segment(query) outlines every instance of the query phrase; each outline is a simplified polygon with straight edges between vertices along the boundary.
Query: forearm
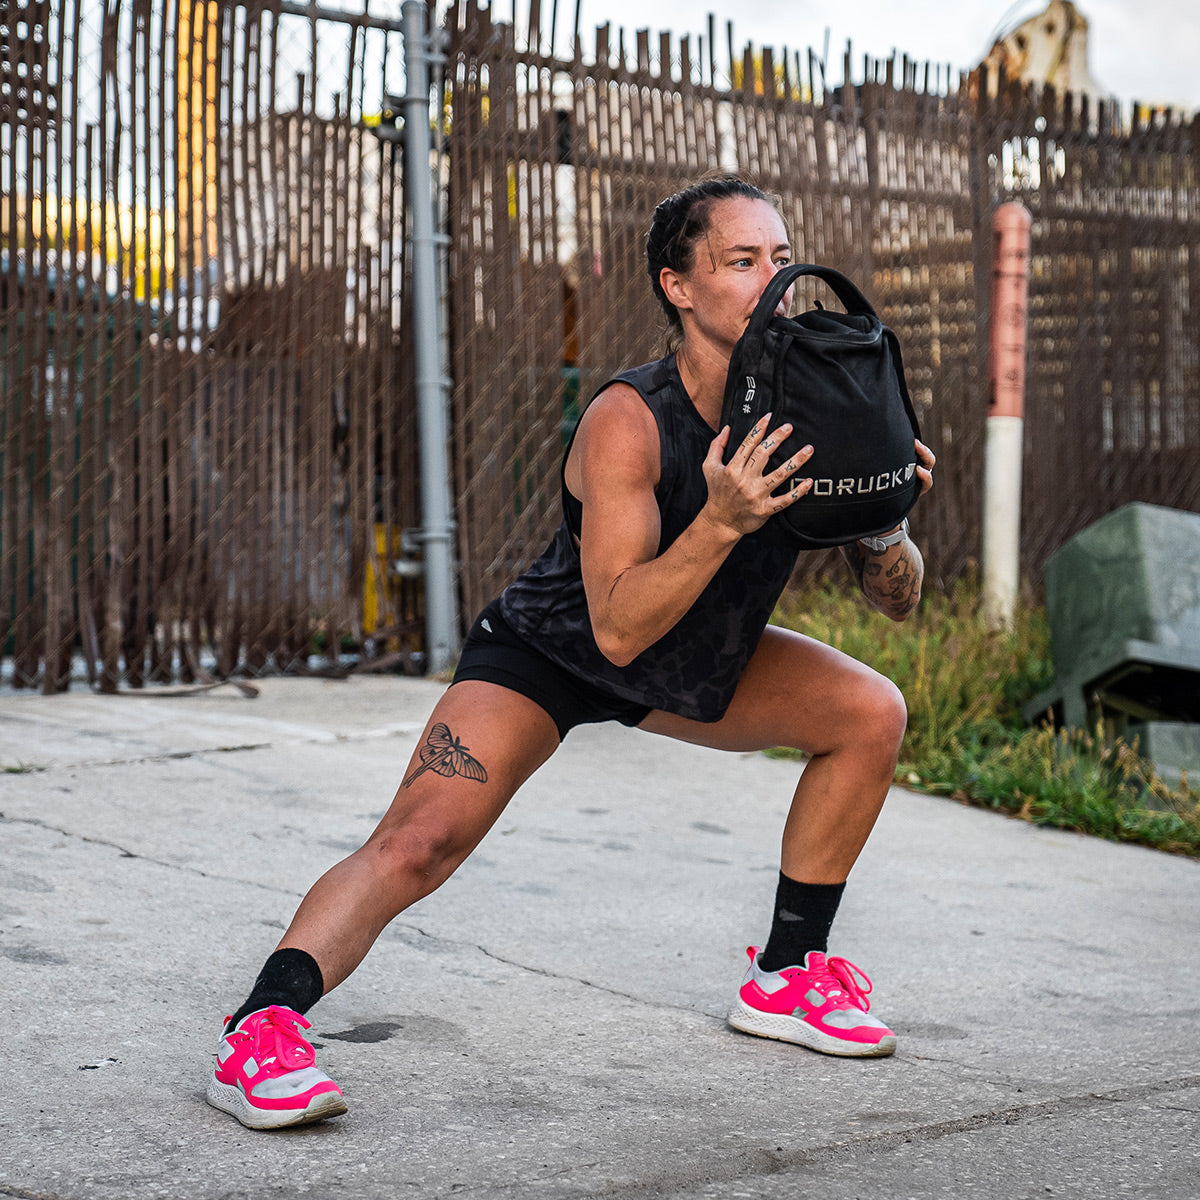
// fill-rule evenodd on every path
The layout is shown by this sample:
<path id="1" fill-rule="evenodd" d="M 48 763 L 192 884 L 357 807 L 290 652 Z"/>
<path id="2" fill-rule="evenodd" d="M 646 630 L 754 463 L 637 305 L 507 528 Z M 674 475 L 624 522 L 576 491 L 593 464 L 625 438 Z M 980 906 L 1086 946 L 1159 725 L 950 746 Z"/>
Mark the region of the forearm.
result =
<path id="1" fill-rule="evenodd" d="M 671 630 L 689 610 L 716 573 L 741 535 L 710 521 L 704 512 L 659 556 L 620 571 L 599 595 L 593 587 L 588 590 L 593 630 L 602 653 L 620 667 L 627 664 Z"/>
<path id="2" fill-rule="evenodd" d="M 772 447 L 792 433 L 787 422 L 768 433 L 766 417 L 759 421 L 725 463 L 728 426 L 712 440 L 700 465 L 708 497 L 690 525 L 660 554 L 662 516 L 656 494 L 661 466 L 658 430 L 644 402 L 634 390 L 621 385 L 599 398 L 587 411 L 566 465 L 565 480 L 584 505 L 579 537 L 581 566 L 593 632 L 601 652 L 616 665 L 623 667 L 670 631 L 690 609 L 740 539 L 809 491 L 811 480 L 784 491 L 781 486 L 812 456 L 812 446 L 805 446 L 774 472 L 766 470 Z"/>
<path id="3" fill-rule="evenodd" d="M 857 541 L 840 548 L 867 601 L 878 611 L 896 621 L 902 621 L 913 611 L 920 599 L 924 571 L 923 558 L 915 542 L 907 539 L 881 552 L 871 551 Z"/>

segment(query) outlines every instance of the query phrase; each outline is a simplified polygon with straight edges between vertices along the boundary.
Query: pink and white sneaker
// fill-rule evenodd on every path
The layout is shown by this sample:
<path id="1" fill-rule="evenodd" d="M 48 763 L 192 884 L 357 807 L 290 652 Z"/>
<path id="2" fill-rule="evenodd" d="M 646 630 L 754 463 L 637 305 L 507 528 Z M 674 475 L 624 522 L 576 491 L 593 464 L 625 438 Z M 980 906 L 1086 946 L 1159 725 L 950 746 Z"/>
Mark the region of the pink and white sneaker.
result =
<path id="1" fill-rule="evenodd" d="M 751 962 L 727 1021 L 733 1028 L 756 1035 L 795 1043 L 829 1055 L 861 1057 L 893 1055 L 897 1041 L 895 1034 L 868 1011 L 871 981 L 860 969 L 845 959 L 810 950 L 803 965 L 786 967 L 776 973 L 762 970 L 758 963 L 759 947 L 749 947 L 747 952 Z"/>
<path id="2" fill-rule="evenodd" d="M 306 1124 L 345 1113 L 348 1109 L 338 1085 L 314 1066 L 315 1051 L 301 1033 L 311 1025 L 299 1012 L 272 1004 L 245 1017 L 235 1029 L 223 1035 L 218 1047 L 216 1067 L 206 1090 L 207 1103 L 236 1117 L 243 1125 L 255 1129 L 274 1129 Z"/>

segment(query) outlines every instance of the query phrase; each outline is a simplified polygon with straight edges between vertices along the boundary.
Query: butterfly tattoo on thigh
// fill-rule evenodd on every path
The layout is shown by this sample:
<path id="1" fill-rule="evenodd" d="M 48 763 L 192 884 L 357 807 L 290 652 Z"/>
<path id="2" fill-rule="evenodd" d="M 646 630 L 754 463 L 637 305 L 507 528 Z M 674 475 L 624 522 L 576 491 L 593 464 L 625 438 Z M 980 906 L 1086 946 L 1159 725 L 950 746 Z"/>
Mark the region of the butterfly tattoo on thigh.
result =
<path id="1" fill-rule="evenodd" d="M 403 782 L 402 786 L 407 788 L 420 776 L 428 770 L 445 777 L 459 776 L 481 782 L 487 782 L 487 772 L 481 763 L 469 753 L 469 748 L 453 735 L 446 724 L 439 722 L 432 727 L 424 745 L 418 750 L 421 763 Z"/>

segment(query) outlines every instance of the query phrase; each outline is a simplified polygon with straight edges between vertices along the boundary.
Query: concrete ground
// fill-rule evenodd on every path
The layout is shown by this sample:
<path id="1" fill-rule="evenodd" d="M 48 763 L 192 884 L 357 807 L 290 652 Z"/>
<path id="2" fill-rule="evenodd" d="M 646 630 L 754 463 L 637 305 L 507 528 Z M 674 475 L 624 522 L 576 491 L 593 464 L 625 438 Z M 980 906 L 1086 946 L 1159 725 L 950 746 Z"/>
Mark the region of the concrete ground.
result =
<path id="1" fill-rule="evenodd" d="M 192 697 L 8 696 L 0 700 L 0 1001 L 6 1035 L 0 1127 L 0 1197 L 76 1200 L 461 1197 L 760 1198 L 1150 1197 L 1193 1200 L 1200 1190 L 1200 863 L 1050 830 L 896 789 L 851 879 L 832 944 L 875 979 L 874 1007 L 901 1038 L 894 1059 L 847 1061 L 729 1031 L 723 1017 L 744 969 L 744 946 L 765 936 L 776 877 L 778 839 L 798 764 L 687 747 L 616 726 L 581 728 L 519 795 L 475 855 L 443 889 L 398 918 L 356 974 L 312 1011 L 320 1065 L 343 1086 L 351 1111 L 317 1126 L 271 1134 L 249 1132 L 202 1099 L 222 1017 L 238 1004 L 309 883 L 363 839 L 390 800 L 441 684 L 398 677 L 265 681 L 256 700 L 227 687 Z"/>

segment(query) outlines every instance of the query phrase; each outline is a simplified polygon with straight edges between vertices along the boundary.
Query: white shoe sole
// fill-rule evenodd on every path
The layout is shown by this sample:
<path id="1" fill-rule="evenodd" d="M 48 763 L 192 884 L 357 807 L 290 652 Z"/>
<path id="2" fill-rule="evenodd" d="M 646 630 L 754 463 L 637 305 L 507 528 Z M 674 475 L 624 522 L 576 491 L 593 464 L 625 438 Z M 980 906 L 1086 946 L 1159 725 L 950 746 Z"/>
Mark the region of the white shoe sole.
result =
<path id="1" fill-rule="evenodd" d="M 894 1035 L 885 1036 L 877 1043 L 860 1043 L 838 1038 L 824 1033 L 798 1018 L 783 1014 L 764 1013 L 747 1005 L 739 998 L 727 1017 L 728 1025 L 742 1032 L 795 1044 L 829 1055 L 848 1057 L 882 1057 L 891 1055 L 896 1051 L 897 1039 Z"/>
<path id="2" fill-rule="evenodd" d="M 237 1086 L 221 1083 L 213 1075 L 209 1081 L 205 1098 L 210 1105 L 233 1116 L 246 1127 L 259 1130 L 288 1128 L 312 1123 L 343 1114 L 348 1110 L 343 1096 L 335 1092 L 328 1092 L 315 1097 L 304 1110 L 264 1110 L 253 1106 Z"/>

